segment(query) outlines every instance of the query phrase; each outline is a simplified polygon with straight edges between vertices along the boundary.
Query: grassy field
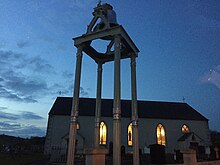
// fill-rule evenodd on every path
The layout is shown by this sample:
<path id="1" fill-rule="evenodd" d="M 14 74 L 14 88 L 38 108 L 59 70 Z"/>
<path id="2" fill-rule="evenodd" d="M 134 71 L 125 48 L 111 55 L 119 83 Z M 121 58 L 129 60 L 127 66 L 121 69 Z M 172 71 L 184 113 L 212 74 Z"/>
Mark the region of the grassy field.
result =
<path id="1" fill-rule="evenodd" d="M 22 154 L 12 154 L 4 153 L 0 153 L 0 165 L 25 165 L 32 164 L 34 162 L 42 160 L 45 160 L 45 158 L 43 154 L 42 153 L 38 153 Z"/>

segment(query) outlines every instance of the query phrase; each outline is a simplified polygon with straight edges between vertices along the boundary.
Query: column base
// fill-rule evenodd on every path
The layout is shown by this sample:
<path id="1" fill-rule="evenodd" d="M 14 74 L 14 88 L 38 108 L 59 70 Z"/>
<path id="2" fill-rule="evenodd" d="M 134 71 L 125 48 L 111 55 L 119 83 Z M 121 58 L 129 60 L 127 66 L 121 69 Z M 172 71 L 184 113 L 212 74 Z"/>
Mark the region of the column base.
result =
<path id="1" fill-rule="evenodd" d="M 187 150 L 181 151 L 183 154 L 183 159 L 184 165 L 197 165 L 196 152 L 195 150 L 189 149 Z"/>
<path id="2" fill-rule="evenodd" d="M 87 148 L 89 149 L 85 149 L 84 154 L 85 152 L 86 158 L 85 164 L 88 165 L 105 165 L 105 156 L 108 152 L 108 150 L 107 149 L 95 148 Z"/>

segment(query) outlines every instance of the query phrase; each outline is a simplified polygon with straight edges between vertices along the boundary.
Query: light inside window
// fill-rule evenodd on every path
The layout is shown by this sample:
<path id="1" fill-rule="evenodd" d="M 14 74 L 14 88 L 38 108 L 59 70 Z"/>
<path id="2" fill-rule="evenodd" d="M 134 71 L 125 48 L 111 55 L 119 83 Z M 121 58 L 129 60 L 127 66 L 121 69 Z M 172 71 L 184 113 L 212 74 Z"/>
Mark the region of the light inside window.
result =
<path id="1" fill-rule="evenodd" d="M 76 128 L 78 131 L 80 128 L 79 123 L 77 123 Z"/>
<path id="2" fill-rule="evenodd" d="M 100 125 L 100 144 L 102 145 L 106 145 L 106 140 L 107 142 L 106 138 L 107 140 L 107 128 L 105 123 L 103 122 L 101 122 Z"/>
<path id="3" fill-rule="evenodd" d="M 130 123 L 128 127 L 128 146 L 132 146 L 132 123 Z"/>
<path id="4" fill-rule="evenodd" d="M 165 134 L 165 130 L 162 124 L 158 124 L 157 129 L 157 143 L 161 145 L 165 145 L 164 146 L 166 145 Z"/>
<path id="5" fill-rule="evenodd" d="M 182 129 L 181 129 L 183 133 L 189 133 L 190 131 L 189 132 L 189 127 L 188 126 L 184 124 L 182 127 Z"/>

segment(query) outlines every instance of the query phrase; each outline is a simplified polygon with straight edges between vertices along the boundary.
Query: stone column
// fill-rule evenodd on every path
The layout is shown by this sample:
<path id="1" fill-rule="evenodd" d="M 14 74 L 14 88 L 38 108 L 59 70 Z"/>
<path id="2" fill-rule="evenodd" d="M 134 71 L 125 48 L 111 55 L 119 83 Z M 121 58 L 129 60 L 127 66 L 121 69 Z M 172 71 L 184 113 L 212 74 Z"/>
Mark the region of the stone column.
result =
<path id="1" fill-rule="evenodd" d="M 132 136 L 133 154 L 133 165 L 139 165 L 139 147 L 138 130 L 138 118 L 137 101 L 137 93 L 136 76 L 136 56 L 137 55 L 133 54 L 131 56 L 131 82 L 132 100 Z"/>
<path id="2" fill-rule="evenodd" d="M 102 83 L 102 63 L 100 62 L 98 63 L 97 78 L 97 87 L 96 100 L 96 104 L 95 121 L 95 129 L 94 144 L 95 148 L 99 148 L 100 131 L 99 128 L 100 121 L 101 115 L 101 99 Z"/>
<path id="3" fill-rule="evenodd" d="M 115 49 L 114 56 L 114 95 L 113 114 L 113 165 L 121 165 L 121 109 L 120 90 L 120 50 L 120 44 L 121 40 L 120 36 L 116 35 L 114 39 L 115 43 L 114 48 Z"/>
<path id="4" fill-rule="evenodd" d="M 77 131 L 76 128 L 77 124 L 78 112 L 79 101 L 80 83 L 81 74 L 82 56 L 82 46 L 79 46 L 77 49 L 77 57 L 75 73 L 74 91 L 72 104 L 71 117 L 70 125 L 69 136 L 68 154 L 67 157 L 67 165 L 74 165 L 75 146 L 75 144 Z"/>

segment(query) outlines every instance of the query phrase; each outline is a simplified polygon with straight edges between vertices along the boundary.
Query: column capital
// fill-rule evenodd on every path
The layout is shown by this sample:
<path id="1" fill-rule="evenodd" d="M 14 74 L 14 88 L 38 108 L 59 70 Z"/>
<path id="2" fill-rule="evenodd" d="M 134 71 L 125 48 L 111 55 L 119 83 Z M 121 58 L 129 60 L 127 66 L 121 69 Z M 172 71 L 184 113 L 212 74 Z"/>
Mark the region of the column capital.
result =
<path id="1" fill-rule="evenodd" d="M 138 120 L 133 120 L 132 122 L 132 126 L 138 126 Z"/>
<path id="2" fill-rule="evenodd" d="M 98 63 L 98 67 L 97 71 L 100 72 L 104 71 L 103 70 L 102 67 L 103 63 L 99 62 L 101 63 Z"/>
<path id="3" fill-rule="evenodd" d="M 72 116 L 71 119 L 71 123 L 76 123 L 77 121 L 77 117 L 76 116 Z"/>
<path id="4" fill-rule="evenodd" d="M 131 57 L 131 62 L 130 63 L 131 67 L 136 67 L 136 57 L 134 58 Z"/>
<path id="5" fill-rule="evenodd" d="M 95 123 L 95 127 L 99 127 L 100 124 L 101 123 L 96 121 Z"/>
<path id="6" fill-rule="evenodd" d="M 115 113 L 114 115 L 113 113 L 113 120 L 120 120 L 121 119 L 121 115 L 119 113 Z"/>
<path id="7" fill-rule="evenodd" d="M 114 36 L 115 44 L 115 50 L 116 48 L 120 49 L 121 43 L 121 36 L 120 35 L 116 35 Z"/>
<path id="8" fill-rule="evenodd" d="M 76 57 L 82 56 L 83 46 L 81 46 L 81 45 L 77 47 L 77 50 Z"/>
<path id="9" fill-rule="evenodd" d="M 131 53 L 130 56 L 131 62 L 130 60 L 130 65 L 131 67 L 134 66 L 136 67 L 136 57 L 137 57 L 135 53 Z"/>

